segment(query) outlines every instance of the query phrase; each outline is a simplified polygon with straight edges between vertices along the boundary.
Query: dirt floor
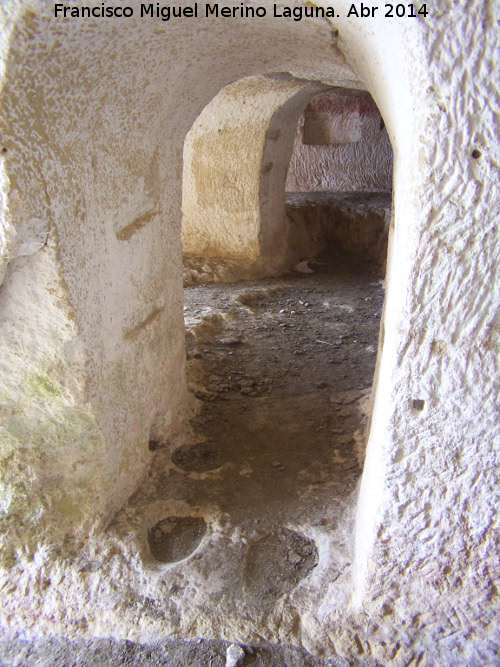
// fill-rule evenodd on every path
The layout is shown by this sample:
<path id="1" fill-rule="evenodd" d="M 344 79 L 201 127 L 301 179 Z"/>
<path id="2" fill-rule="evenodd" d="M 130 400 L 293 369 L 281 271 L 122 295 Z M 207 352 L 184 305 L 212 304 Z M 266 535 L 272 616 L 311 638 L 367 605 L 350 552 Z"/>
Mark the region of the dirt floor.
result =
<path id="1" fill-rule="evenodd" d="M 329 263 L 316 263 L 311 274 L 292 273 L 282 278 L 242 284 L 217 284 L 188 287 L 185 291 L 185 310 L 188 378 L 190 389 L 201 402 L 201 412 L 191 420 L 195 442 L 174 452 L 173 462 L 185 472 L 219 470 L 217 477 L 205 478 L 189 492 L 195 504 L 215 501 L 242 530 L 268 534 L 268 542 L 257 541 L 258 553 L 270 548 L 271 534 L 278 552 L 278 543 L 291 543 L 292 535 L 282 533 L 284 525 L 308 522 L 332 534 L 345 511 L 360 476 L 364 454 L 364 428 L 374 370 L 383 297 L 381 276 L 378 266 L 342 256 Z M 305 577 L 313 563 L 312 555 L 302 557 Z M 247 571 L 254 555 L 249 549 Z M 295 575 L 303 565 L 293 563 Z"/>
<path id="2" fill-rule="evenodd" d="M 15 641 L 0 643 L 0 667 L 117 667 L 121 666 L 136 667 L 289 667 L 363 667 L 363 663 L 338 657 L 323 659 L 311 657 L 306 651 L 290 646 L 277 647 L 272 645 L 257 647 L 246 646 L 235 654 L 244 654 L 242 662 L 231 662 L 228 658 L 230 647 L 235 646 L 221 641 L 175 641 L 153 646 L 137 644 L 130 642 L 116 642 L 111 640 L 73 641 L 52 639 L 32 642 L 23 642 Z"/>
<path id="3" fill-rule="evenodd" d="M 148 478 L 109 527 L 98 554 L 73 563 L 80 576 L 105 582 L 120 577 L 120 587 L 105 592 L 110 605 L 121 605 L 124 626 L 149 627 L 151 635 L 184 638 L 149 647 L 139 637 L 129 642 L 106 640 L 0 642 L 0 665 L 57 665 L 62 667 L 104 665 L 246 665 L 284 667 L 371 665 L 359 641 L 353 640 L 350 662 L 335 655 L 333 650 L 320 660 L 291 645 L 300 645 L 307 634 L 314 636 L 323 621 L 310 617 L 311 608 L 331 620 L 349 595 L 353 547 L 353 531 L 357 486 L 363 466 L 366 426 L 384 295 L 380 268 L 346 255 L 301 266 L 312 273 L 291 272 L 283 277 L 246 283 L 198 285 L 185 288 L 185 309 L 188 383 L 194 404 L 188 437 L 175 445 L 149 442 L 155 458 Z M 196 637 L 223 637 L 246 644 L 244 661 L 231 663 L 227 655 L 227 642 L 184 639 Z M 102 636 L 114 635 L 102 619 Z"/>

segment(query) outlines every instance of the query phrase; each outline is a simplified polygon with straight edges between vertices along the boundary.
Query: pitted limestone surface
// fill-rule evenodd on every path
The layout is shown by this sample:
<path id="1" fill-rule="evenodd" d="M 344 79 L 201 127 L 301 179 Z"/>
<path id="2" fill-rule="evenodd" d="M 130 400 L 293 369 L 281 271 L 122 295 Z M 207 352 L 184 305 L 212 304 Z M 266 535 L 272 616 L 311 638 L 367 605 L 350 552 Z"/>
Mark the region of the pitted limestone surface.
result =
<path id="1" fill-rule="evenodd" d="M 113 633 L 139 642 L 148 637 L 221 637 L 250 644 L 266 641 L 307 646 L 310 625 L 322 620 L 314 614 L 333 601 L 342 609 L 347 605 L 352 571 L 352 540 L 356 490 L 363 463 L 364 419 L 373 371 L 383 294 L 378 267 L 336 255 L 333 263 L 313 263 L 313 275 L 296 274 L 253 283 L 200 285 L 186 289 L 187 371 L 192 398 L 197 407 L 184 440 L 153 445 L 153 466 L 140 488 L 114 518 L 105 533 L 93 536 L 88 546 L 65 544 L 65 552 L 42 561 L 43 576 L 35 578 L 32 593 L 41 611 L 50 609 L 49 629 L 59 616 L 90 633 Z M 171 538 L 178 534 L 182 523 L 169 517 L 203 521 L 207 531 L 198 547 L 173 552 Z M 337 640 L 346 654 L 357 655 L 356 644 L 348 645 L 339 624 Z M 207 469 L 213 447 L 216 452 L 216 468 Z M 144 527 L 154 527 L 148 539 Z M 77 606 L 68 601 L 77 594 Z"/>

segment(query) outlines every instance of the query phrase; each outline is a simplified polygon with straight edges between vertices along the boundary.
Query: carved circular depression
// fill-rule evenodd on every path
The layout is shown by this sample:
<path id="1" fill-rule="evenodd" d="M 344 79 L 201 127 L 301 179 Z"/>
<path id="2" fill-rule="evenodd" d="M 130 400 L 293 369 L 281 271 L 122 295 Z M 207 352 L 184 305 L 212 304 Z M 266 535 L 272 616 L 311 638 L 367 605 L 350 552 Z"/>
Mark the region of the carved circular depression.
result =
<path id="1" fill-rule="evenodd" d="M 203 472 L 213 470 L 219 468 L 223 463 L 219 449 L 212 442 L 201 442 L 190 446 L 182 446 L 175 450 L 172 455 L 172 462 L 178 467 L 187 472 Z"/>
<path id="2" fill-rule="evenodd" d="M 182 560 L 193 554 L 201 542 L 206 532 L 206 524 L 203 518 L 191 517 L 167 517 L 157 522 L 148 532 L 148 541 L 151 553 L 154 558 L 160 562 L 165 563 L 174 563 Z"/>
<path id="3" fill-rule="evenodd" d="M 271 601 L 283 594 L 291 592 L 318 564 L 318 552 L 314 542 L 302 535 L 290 529 L 280 528 L 269 533 L 251 545 L 248 551 L 245 570 L 245 582 L 248 591 L 264 603 Z"/>

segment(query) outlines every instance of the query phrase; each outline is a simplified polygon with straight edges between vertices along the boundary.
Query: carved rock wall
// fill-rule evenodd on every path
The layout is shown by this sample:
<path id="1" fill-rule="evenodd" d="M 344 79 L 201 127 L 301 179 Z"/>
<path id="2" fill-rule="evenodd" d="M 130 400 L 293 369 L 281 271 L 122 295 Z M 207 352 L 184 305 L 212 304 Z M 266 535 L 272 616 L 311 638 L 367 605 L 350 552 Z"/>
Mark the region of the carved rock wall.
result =
<path id="1" fill-rule="evenodd" d="M 392 188 L 393 154 L 384 122 L 373 100 L 366 91 L 337 90 L 321 93 L 313 98 L 298 121 L 293 150 L 287 175 L 286 192 L 390 192 Z"/>
<path id="2" fill-rule="evenodd" d="M 65 626 L 67 602 L 30 606 L 45 543 L 64 544 L 110 516 L 134 490 L 149 464 L 148 438 L 168 438 L 185 406 L 181 268 L 181 190 L 183 139 L 204 107 L 225 85 L 244 77 L 278 71 L 333 86 L 367 87 L 381 112 L 394 150 L 394 214 L 388 261 L 386 302 L 381 332 L 374 406 L 356 522 L 356 563 L 350 607 L 335 591 L 335 582 L 321 591 L 322 599 L 301 622 L 301 643 L 319 652 L 336 645 L 344 652 L 370 654 L 395 664 L 495 665 L 499 634 L 498 558 L 499 446 L 498 394 L 499 324 L 498 139 L 496 131 L 500 102 L 494 74 L 499 67 L 495 2 L 435 0 L 426 19 L 347 18 L 350 2 L 338 0 L 335 26 L 324 20 L 181 20 L 55 21 L 52 2 L 15 0 L 2 8 L 2 174 L 1 178 L 3 283 L 0 290 L 2 501 L 4 519 L 2 575 L 9 583 L 7 626 L 15 619 L 34 631 L 49 619 L 70 634 L 85 627 L 94 634 L 91 603 L 86 609 L 86 626 Z M 17 581 L 9 573 L 13 563 L 26 565 Z M 113 626 L 125 637 L 130 630 L 125 620 Z"/>

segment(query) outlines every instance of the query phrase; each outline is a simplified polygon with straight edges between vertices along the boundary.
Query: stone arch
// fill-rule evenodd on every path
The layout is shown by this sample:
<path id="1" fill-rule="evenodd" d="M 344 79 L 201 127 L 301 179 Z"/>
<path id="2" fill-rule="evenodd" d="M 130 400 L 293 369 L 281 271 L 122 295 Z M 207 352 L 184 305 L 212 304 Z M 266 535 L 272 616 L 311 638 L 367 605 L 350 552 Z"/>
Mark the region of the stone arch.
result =
<path id="1" fill-rule="evenodd" d="M 62 423 L 60 451 L 52 446 L 52 434 L 37 444 L 48 464 L 32 466 L 42 487 L 54 476 L 58 503 L 49 502 L 54 518 L 67 511 L 68 530 L 81 525 L 87 530 L 89 518 L 109 517 L 137 485 L 149 462 L 148 440 L 166 438 L 175 426 L 184 402 L 181 292 L 164 286 L 178 285 L 181 268 L 179 228 L 182 144 L 186 133 L 201 109 L 227 81 L 269 69 L 270 55 L 256 54 L 249 36 L 235 23 L 227 49 L 242 52 L 237 61 L 230 58 L 209 78 L 208 51 L 216 58 L 224 29 L 222 22 L 206 18 L 210 31 L 203 43 L 208 54 L 202 59 L 185 52 L 184 57 L 192 60 L 189 83 L 182 75 L 178 56 L 167 55 L 157 21 L 120 21 L 120 34 L 115 34 L 114 23 L 63 24 L 46 14 L 28 13 L 20 6 L 12 24 L 4 71 L 5 127 L 4 144 L 7 247 L 5 264 L 16 252 L 16 243 L 33 249 L 40 238 L 44 244 L 40 249 L 45 258 L 51 253 L 50 266 L 62 292 L 50 305 L 38 301 L 49 330 L 58 332 L 42 342 L 35 337 L 16 372 L 6 373 L 6 395 L 13 377 L 23 378 L 20 387 L 28 387 L 32 369 L 55 384 L 51 404 L 43 399 L 43 421 Z M 330 27 L 323 21 L 304 23 L 271 21 L 266 28 L 280 44 L 272 60 L 273 68 L 291 72 L 297 78 L 325 79 L 328 83 L 352 85 L 360 80 L 347 65 Z M 29 269 L 12 270 L 26 259 L 10 261 L 3 287 L 5 303 L 10 303 Z M 82 441 L 94 442 L 94 454 L 82 460 L 79 447 L 67 449 L 67 440 Z M 186 21 L 169 24 L 178 48 L 191 28 Z M 77 504 L 71 504 L 73 469 L 81 470 L 81 497 Z M 9 437 L 31 427 L 16 418 L 9 428 Z M 34 292 L 57 294 L 49 285 L 39 282 Z M 52 325 L 61 315 L 63 302 L 68 311 L 63 317 L 68 326 Z M 245 29 L 261 34 L 262 24 L 247 22 Z M 90 35 L 96 45 L 97 59 L 86 48 Z M 16 342 L 5 356 L 17 364 Z M 21 392 L 19 404 L 31 403 L 32 395 Z M 133 65 L 140 51 L 145 68 Z M 6 320 L 14 329 L 16 314 Z M 165 369 L 160 379 L 154 369 Z M 60 331 L 71 332 L 67 341 Z M 83 511 L 87 501 L 93 511 Z M 186 102 L 182 109 L 174 99 Z"/>
<path id="2" fill-rule="evenodd" d="M 293 143 L 293 132 L 300 112 L 314 94 L 326 87 L 322 83 L 297 80 L 289 74 L 248 77 L 227 86 L 206 106 L 187 135 L 184 150 L 183 195 L 183 217 L 182 238 L 185 257 L 214 258 L 226 264 L 226 276 L 250 277 L 269 275 L 284 267 L 287 251 L 287 223 L 285 214 L 284 183 Z"/>
<path id="3" fill-rule="evenodd" d="M 328 159 L 335 160 L 331 167 L 337 170 L 337 182 L 341 182 L 339 175 L 345 169 L 344 183 L 350 179 L 355 190 L 355 177 L 365 192 L 371 189 L 366 185 L 377 181 L 376 171 L 381 168 L 381 182 L 390 192 L 392 176 L 392 153 L 386 132 L 377 140 L 364 141 L 360 152 L 352 142 L 336 156 L 328 158 L 325 152 L 315 153 L 302 148 L 302 128 L 295 129 L 308 104 L 316 98 L 324 107 L 327 98 L 339 124 L 346 102 L 357 109 L 362 105 L 364 116 L 371 119 L 370 130 L 366 135 L 373 131 L 373 115 L 377 126 L 381 117 L 368 91 L 349 88 L 332 88 L 318 81 L 299 80 L 286 73 L 249 77 L 225 86 L 203 110 L 186 136 L 183 161 L 183 209 L 182 238 L 186 281 L 197 280 L 201 274 L 208 278 L 215 273 L 225 280 L 269 276 L 292 266 L 299 258 L 297 251 L 302 244 L 304 253 L 308 244 L 306 227 L 312 224 L 297 220 L 291 229 L 285 206 L 285 184 L 292 154 L 297 151 L 293 169 L 297 169 L 301 154 L 308 161 L 309 169 L 327 170 Z M 370 252 L 377 257 L 384 255 L 385 241 L 381 238 Z M 326 236 L 318 231 L 315 236 Z"/>

